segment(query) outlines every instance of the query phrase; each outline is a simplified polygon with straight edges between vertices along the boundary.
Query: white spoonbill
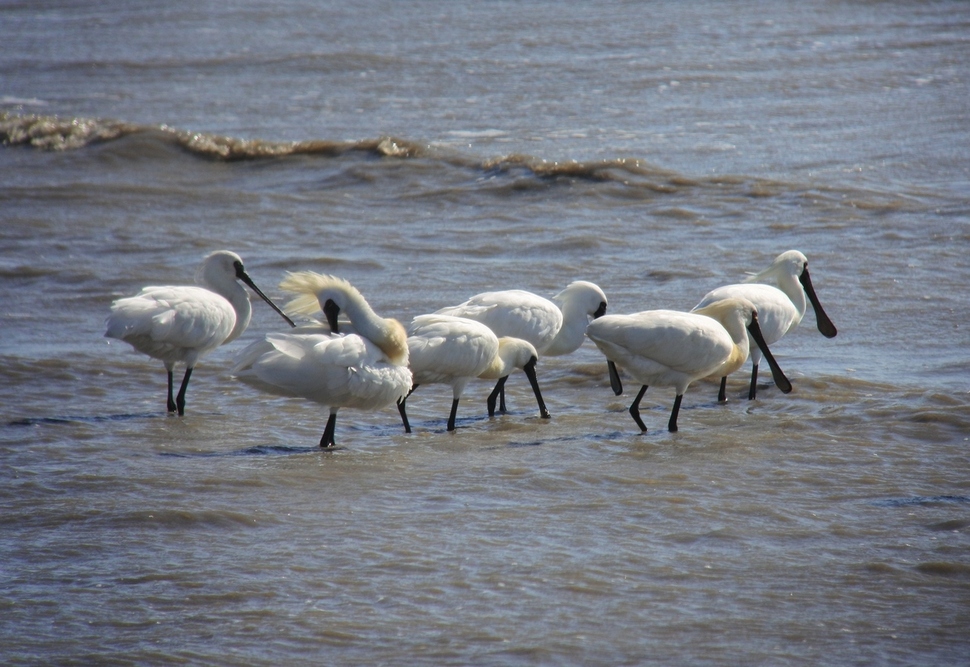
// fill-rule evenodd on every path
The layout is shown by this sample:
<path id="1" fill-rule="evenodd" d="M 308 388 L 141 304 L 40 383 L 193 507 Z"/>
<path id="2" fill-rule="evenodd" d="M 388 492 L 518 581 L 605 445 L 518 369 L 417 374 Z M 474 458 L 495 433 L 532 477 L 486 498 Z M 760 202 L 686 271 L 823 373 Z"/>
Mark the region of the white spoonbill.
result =
<path id="1" fill-rule="evenodd" d="M 719 373 L 728 373 L 742 365 L 748 353 L 748 332 L 765 354 L 779 389 L 786 393 L 791 390 L 791 385 L 775 361 L 760 332 L 758 312 L 751 303 L 740 299 L 730 299 L 719 302 L 693 313 L 665 310 L 644 311 L 636 314 L 604 316 L 592 322 L 587 329 L 587 335 L 607 357 L 613 390 L 618 395 L 623 392 L 615 365 L 622 365 L 642 387 L 630 407 L 630 414 L 643 432 L 647 430 L 639 415 L 640 402 L 649 385 L 672 386 L 677 392 L 668 424 L 669 432 L 677 431 L 677 419 L 683 395 L 692 381 Z"/>
<path id="2" fill-rule="evenodd" d="M 768 268 L 749 277 L 744 283 L 723 286 L 708 293 L 693 310 L 696 311 L 720 300 L 731 298 L 743 298 L 754 304 L 758 311 L 761 330 L 767 344 L 772 345 L 799 325 L 806 311 L 806 294 L 813 307 L 819 332 L 829 339 L 837 336 L 837 329 L 825 312 L 814 290 L 808 270 L 808 260 L 804 254 L 796 250 L 790 250 L 779 255 Z M 760 349 L 752 344 L 750 354 L 752 369 L 748 399 L 756 399 L 758 369 L 762 357 Z M 721 403 L 726 400 L 726 376 L 722 376 L 718 399 Z M 776 279 L 779 287 L 754 282 L 768 278 Z"/>
<path id="3" fill-rule="evenodd" d="M 239 356 L 232 372 L 238 379 L 267 393 L 307 399 L 329 407 L 329 417 L 319 446 L 333 448 L 337 411 L 343 407 L 374 411 L 396 402 L 411 390 L 412 377 L 408 367 L 408 352 L 405 329 L 396 319 L 378 317 L 357 289 L 344 279 L 308 272 L 290 273 L 280 285 L 281 289 L 298 295 L 286 307 L 291 314 L 310 314 L 322 308 L 327 317 L 332 333 L 321 333 L 319 326 L 308 327 L 313 333 L 288 332 L 269 335 L 246 348 Z M 356 333 L 344 335 L 338 333 L 337 315 L 342 311 L 347 315 Z"/>
<path id="4" fill-rule="evenodd" d="M 497 335 L 519 338 L 532 344 L 540 356 L 560 356 L 572 353 L 581 346 L 589 319 L 601 317 L 607 310 L 607 299 L 603 290 L 593 283 L 585 281 L 574 281 L 552 299 L 561 304 L 561 308 L 552 301 L 523 290 L 510 290 L 480 293 L 460 305 L 439 309 L 437 313 L 476 320 L 486 325 Z M 501 399 L 500 410 L 505 412 L 504 387 L 506 375 L 495 385 Z"/>
<path id="5" fill-rule="evenodd" d="M 184 415 L 186 389 L 193 370 L 200 358 L 223 344 L 233 341 L 245 331 L 251 319 L 251 305 L 248 293 L 236 280 L 244 282 L 289 323 L 294 324 L 254 283 L 245 271 L 240 256 L 232 252 L 224 250 L 214 252 L 206 257 L 196 272 L 196 281 L 200 286 L 147 286 L 134 296 L 116 300 L 106 321 L 105 337 L 121 340 L 130 344 L 138 351 L 163 362 L 168 374 L 167 411 Z M 186 369 L 177 397 L 173 398 L 173 371 L 176 363 L 185 363 Z"/>
<path id="6" fill-rule="evenodd" d="M 535 371 L 538 355 L 534 346 L 526 341 L 510 337 L 499 338 L 485 324 L 464 318 L 437 314 L 416 316 L 408 329 L 409 364 L 413 375 L 413 386 L 410 392 L 398 405 L 406 432 L 411 432 L 405 405 L 406 400 L 421 384 L 446 384 L 452 386 L 453 398 L 447 431 L 454 431 L 458 404 L 468 382 L 474 378 L 495 379 L 506 377 L 516 368 L 522 368 L 531 383 L 542 417 L 547 418 L 549 414 L 542 398 Z M 489 396 L 490 415 L 494 414 L 494 396 Z"/>

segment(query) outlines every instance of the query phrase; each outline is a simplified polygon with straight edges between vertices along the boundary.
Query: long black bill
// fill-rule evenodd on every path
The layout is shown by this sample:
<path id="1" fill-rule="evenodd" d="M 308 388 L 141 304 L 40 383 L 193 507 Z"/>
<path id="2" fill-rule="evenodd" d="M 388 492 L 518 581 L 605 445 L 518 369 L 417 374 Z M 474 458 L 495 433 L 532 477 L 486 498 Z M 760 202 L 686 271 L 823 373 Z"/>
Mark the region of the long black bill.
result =
<path id="1" fill-rule="evenodd" d="M 607 310 L 607 304 L 605 301 L 600 303 L 599 307 L 597 309 L 593 314 L 592 319 L 596 319 L 606 314 Z"/>
<path id="2" fill-rule="evenodd" d="M 244 270 L 243 265 L 239 262 L 235 262 L 236 277 L 241 280 L 260 297 L 288 323 L 292 327 L 296 327 L 295 323 L 267 296 L 260 290 Z"/>
<path id="3" fill-rule="evenodd" d="M 621 395 L 623 392 L 623 386 L 616 365 L 612 360 L 608 360 L 608 370 L 611 387 L 615 395 Z"/>
<path id="4" fill-rule="evenodd" d="M 328 299 L 322 309 L 327 319 L 331 332 L 335 334 L 339 333 L 338 319 L 340 308 L 332 299 Z"/>
<path id="5" fill-rule="evenodd" d="M 828 338 L 834 338 L 837 334 L 837 329 L 825 312 L 814 290 L 808 270 L 807 264 L 798 278 L 803 287 L 813 307 L 816 317 L 818 331 Z"/>
<path id="6" fill-rule="evenodd" d="M 542 398 L 541 393 L 537 379 L 535 369 L 537 362 L 537 357 L 533 356 L 529 362 L 523 368 L 523 369 L 533 389 L 538 405 L 541 418 L 550 418 L 550 414 L 547 409 Z"/>
<path id="7" fill-rule="evenodd" d="M 756 313 L 747 328 L 751 335 L 762 352 L 765 359 L 768 363 L 776 386 L 784 393 L 788 393 L 792 391 L 792 385 L 772 355 L 764 339 L 758 321 Z"/>

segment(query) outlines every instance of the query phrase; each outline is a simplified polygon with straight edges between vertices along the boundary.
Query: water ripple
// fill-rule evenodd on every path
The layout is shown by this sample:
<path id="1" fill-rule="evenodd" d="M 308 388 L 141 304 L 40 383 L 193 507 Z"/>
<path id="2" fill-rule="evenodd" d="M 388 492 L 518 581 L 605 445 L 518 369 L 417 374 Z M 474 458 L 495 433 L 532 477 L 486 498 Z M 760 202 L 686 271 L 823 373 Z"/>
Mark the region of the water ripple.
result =
<path id="1" fill-rule="evenodd" d="M 900 498 L 886 499 L 872 502 L 874 506 L 891 507 L 933 506 L 941 506 L 970 503 L 970 497 L 964 496 L 942 495 L 940 496 L 919 496 L 908 498 Z"/>

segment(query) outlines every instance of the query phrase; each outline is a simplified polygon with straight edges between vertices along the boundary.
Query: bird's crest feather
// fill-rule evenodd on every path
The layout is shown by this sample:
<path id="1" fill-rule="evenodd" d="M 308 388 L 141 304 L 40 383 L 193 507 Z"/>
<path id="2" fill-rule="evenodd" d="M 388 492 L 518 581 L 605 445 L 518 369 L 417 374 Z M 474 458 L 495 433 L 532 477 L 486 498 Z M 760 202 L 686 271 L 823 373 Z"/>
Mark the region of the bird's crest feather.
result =
<path id="1" fill-rule="evenodd" d="M 321 295 L 331 290 L 335 293 L 346 293 L 362 299 L 360 292 L 346 280 L 332 275 L 324 275 L 309 271 L 290 272 L 280 284 L 279 289 L 297 295 L 286 306 L 286 312 L 293 314 L 309 315 L 320 311 L 322 307 Z"/>

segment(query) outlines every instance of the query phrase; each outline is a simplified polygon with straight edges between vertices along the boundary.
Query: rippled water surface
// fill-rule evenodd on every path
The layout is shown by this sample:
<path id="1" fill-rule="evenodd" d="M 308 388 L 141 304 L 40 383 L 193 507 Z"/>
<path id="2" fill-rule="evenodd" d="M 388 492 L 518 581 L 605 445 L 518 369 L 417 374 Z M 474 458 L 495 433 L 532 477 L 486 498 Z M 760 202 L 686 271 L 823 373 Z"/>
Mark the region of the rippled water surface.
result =
<path id="1" fill-rule="evenodd" d="M 964 3 L 386 3 L 355 3 L 16 3 L 0 6 L 0 332 L 0 656 L 5 664 L 772 664 L 966 664 L 970 589 L 970 336 L 967 331 L 970 8 Z M 747 401 L 747 366 L 729 379 L 729 403 L 718 405 L 715 385 L 699 381 L 686 393 L 677 434 L 665 430 L 674 391 L 652 387 L 640 408 L 649 432 L 641 435 L 627 411 L 635 391 L 612 395 L 603 357 L 589 341 L 573 355 L 539 360 L 539 379 L 552 419 L 540 419 L 523 375 L 509 378 L 509 414 L 488 418 L 486 381 L 468 386 L 454 434 L 444 431 L 451 391 L 428 385 L 407 402 L 414 433 L 405 435 L 396 410 L 340 413 L 337 452 L 317 448 L 327 411 L 302 400 L 267 397 L 228 376 L 235 353 L 282 324 L 260 301 L 248 332 L 198 365 L 183 418 L 165 414 L 163 365 L 101 336 L 111 302 L 146 285 L 189 283 L 202 256 L 220 247 L 238 251 L 255 281 L 276 300 L 286 301 L 277 284 L 290 269 L 337 274 L 356 285 L 380 314 L 405 321 L 489 289 L 522 288 L 549 297 L 577 278 L 602 286 L 612 314 L 659 308 L 690 310 L 709 289 L 743 279 L 792 247 L 808 255 L 816 291 L 840 334 L 823 339 L 812 315 L 772 349 L 795 388 L 784 396 L 764 378 L 756 401 Z"/>

